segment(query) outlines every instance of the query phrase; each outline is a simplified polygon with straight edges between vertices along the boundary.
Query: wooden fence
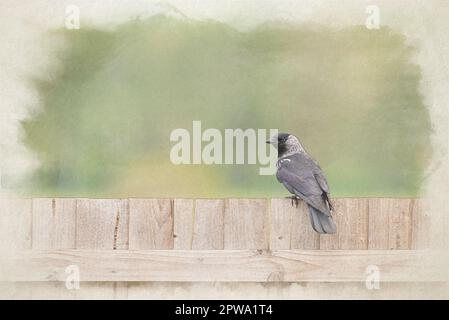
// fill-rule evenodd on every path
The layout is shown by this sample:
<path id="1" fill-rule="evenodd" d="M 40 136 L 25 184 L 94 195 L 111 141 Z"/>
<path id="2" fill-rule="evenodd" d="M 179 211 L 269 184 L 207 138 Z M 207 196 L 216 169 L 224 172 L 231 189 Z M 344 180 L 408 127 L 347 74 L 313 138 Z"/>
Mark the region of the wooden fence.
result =
<path id="1" fill-rule="evenodd" d="M 66 266 L 75 265 L 80 269 L 81 281 L 111 281 L 115 282 L 144 281 L 282 281 L 286 282 L 309 281 L 365 281 L 367 268 L 374 264 L 382 273 L 381 281 L 442 281 L 447 279 L 443 267 L 445 256 L 428 250 L 430 216 L 427 203 L 421 199 L 343 198 L 334 200 L 335 211 L 334 216 L 339 231 L 334 235 L 318 235 L 311 228 L 306 207 L 302 202 L 297 208 L 287 199 L 56 199 L 2 199 L 0 205 L 0 229 L 4 253 L 0 259 L 0 281 L 66 281 Z"/>

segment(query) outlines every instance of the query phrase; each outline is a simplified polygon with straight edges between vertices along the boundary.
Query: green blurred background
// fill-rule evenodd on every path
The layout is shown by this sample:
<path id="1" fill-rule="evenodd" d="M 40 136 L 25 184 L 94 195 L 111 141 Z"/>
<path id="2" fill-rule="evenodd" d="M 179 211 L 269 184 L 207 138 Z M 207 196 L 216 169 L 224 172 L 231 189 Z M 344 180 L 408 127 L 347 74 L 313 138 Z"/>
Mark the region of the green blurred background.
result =
<path id="1" fill-rule="evenodd" d="M 411 62 L 414 52 L 403 36 L 390 29 L 368 30 L 363 26 L 337 30 L 314 25 L 294 25 L 272 22 L 244 32 L 214 21 L 182 20 L 164 16 L 155 16 L 144 20 L 134 20 L 107 31 L 83 26 L 80 30 L 57 30 L 64 44 L 57 57 L 54 70 L 32 82 L 40 94 L 39 107 L 30 119 L 23 122 L 24 142 L 38 157 L 42 166 L 22 184 L 22 191 L 31 195 L 56 196 L 127 197 L 266 197 L 283 196 L 287 193 L 274 176 L 259 176 L 259 165 L 173 165 L 169 160 L 171 131 L 177 128 L 191 129 L 193 120 L 201 120 L 203 128 L 274 128 L 297 135 L 305 147 L 320 164 L 328 178 L 333 196 L 416 196 L 422 182 L 423 172 L 431 156 L 430 141 L 431 126 L 427 109 L 419 92 L 420 68 Z"/>

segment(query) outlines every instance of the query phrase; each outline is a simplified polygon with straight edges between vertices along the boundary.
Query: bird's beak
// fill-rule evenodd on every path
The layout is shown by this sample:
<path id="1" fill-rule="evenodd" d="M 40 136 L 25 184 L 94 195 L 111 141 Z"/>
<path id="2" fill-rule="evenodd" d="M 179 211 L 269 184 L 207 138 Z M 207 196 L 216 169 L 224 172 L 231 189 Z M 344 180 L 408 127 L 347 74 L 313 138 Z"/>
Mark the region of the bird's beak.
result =
<path id="1" fill-rule="evenodd" d="M 267 140 L 266 142 L 267 144 L 271 144 L 270 140 Z"/>

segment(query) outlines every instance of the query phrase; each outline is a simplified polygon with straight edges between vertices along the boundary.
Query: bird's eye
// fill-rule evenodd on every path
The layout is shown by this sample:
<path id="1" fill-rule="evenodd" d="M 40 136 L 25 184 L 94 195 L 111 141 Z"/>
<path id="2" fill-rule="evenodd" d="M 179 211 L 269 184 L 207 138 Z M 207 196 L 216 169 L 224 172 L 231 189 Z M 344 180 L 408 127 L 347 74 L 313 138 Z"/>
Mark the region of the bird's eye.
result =
<path id="1" fill-rule="evenodd" d="M 283 137 L 279 137 L 278 139 L 278 143 L 282 143 L 281 144 L 285 143 L 288 139 L 288 137 L 284 136 Z"/>

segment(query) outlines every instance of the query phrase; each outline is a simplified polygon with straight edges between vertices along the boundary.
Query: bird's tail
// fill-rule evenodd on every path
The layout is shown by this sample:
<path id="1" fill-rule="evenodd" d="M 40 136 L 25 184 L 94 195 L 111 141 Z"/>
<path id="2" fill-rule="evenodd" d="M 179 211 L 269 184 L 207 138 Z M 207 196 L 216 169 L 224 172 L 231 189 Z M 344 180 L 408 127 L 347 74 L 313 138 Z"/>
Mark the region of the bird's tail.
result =
<path id="1" fill-rule="evenodd" d="M 313 207 L 309 205 L 308 207 L 310 220 L 313 228 L 317 233 L 324 234 L 332 234 L 336 233 L 336 226 L 331 216 L 329 216 L 321 212 Z"/>

